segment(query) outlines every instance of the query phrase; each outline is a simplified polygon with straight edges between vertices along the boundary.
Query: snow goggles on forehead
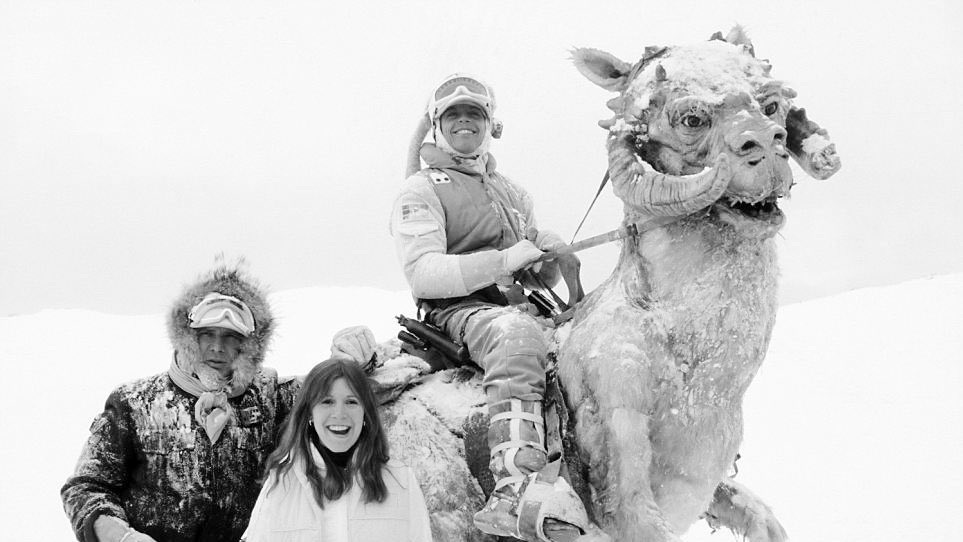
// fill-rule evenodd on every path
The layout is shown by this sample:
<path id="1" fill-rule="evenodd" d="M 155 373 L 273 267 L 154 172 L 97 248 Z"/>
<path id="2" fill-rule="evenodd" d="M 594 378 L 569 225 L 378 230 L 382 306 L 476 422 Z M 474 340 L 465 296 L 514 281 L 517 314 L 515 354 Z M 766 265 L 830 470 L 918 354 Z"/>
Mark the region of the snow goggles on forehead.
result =
<path id="1" fill-rule="evenodd" d="M 232 330 L 246 337 L 254 331 L 255 325 L 253 314 L 246 304 L 234 297 L 213 292 L 208 294 L 192 308 L 188 316 L 190 322 L 189 327 L 194 328 L 218 327 Z"/>
<path id="2" fill-rule="evenodd" d="M 437 101 L 455 94 L 460 93 L 467 95 L 471 94 L 476 95 L 485 99 L 490 99 L 490 94 L 486 85 L 470 77 L 463 76 L 454 77 L 446 81 L 435 91 L 434 98 Z"/>
<path id="3" fill-rule="evenodd" d="M 432 97 L 433 113 L 436 117 L 449 107 L 458 103 L 472 103 L 481 107 L 487 116 L 491 119 L 494 107 L 494 98 L 487 85 L 471 77 L 465 76 L 457 76 L 447 80 L 438 87 Z"/>

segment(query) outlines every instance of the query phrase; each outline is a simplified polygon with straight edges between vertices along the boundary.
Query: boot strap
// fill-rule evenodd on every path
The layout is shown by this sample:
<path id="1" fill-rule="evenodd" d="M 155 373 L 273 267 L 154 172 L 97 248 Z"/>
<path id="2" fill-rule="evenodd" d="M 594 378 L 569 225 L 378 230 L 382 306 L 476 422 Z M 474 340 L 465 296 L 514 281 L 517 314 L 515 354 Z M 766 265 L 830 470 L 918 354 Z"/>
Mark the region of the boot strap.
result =
<path id="1" fill-rule="evenodd" d="M 541 401 L 525 401 L 515 398 L 511 398 L 489 404 L 488 409 L 489 413 L 493 413 L 492 418 L 511 412 L 522 414 L 532 414 L 541 417 L 543 409 Z"/>
<path id="2" fill-rule="evenodd" d="M 513 475 L 504 477 L 495 482 L 493 493 L 506 486 L 514 486 L 517 484 L 519 484 L 525 480 L 526 476 L 522 475 Z"/>
<path id="3" fill-rule="evenodd" d="M 507 420 L 509 424 L 509 432 L 510 440 L 514 441 L 521 440 L 520 420 L 532 422 L 539 442 L 530 444 L 537 449 L 545 451 L 544 445 L 546 436 L 542 405 L 540 401 L 524 401 L 513 398 L 489 405 L 489 412 L 496 412 L 489 417 L 489 426 L 497 422 Z M 525 410 L 526 405 L 532 412 Z"/>
<path id="4" fill-rule="evenodd" d="M 521 448 L 530 447 L 542 453 L 548 454 L 544 446 L 545 438 L 545 426 L 540 402 L 522 400 L 513 398 L 490 405 L 489 410 L 501 411 L 490 416 L 489 421 L 490 427 L 499 422 L 508 422 L 508 440 L 501 442 L 490 449 L 490 456 L 495 457 L 498 453 L 505 452 L 502 461 L 505 469 L 513 479 L 526 476 L 515 464 L 515 455 Z M 521 424 L 523 420 L 532 423 L 538 442 L 522 438 Z M 502 487 L 507 484 L 496 484 L 496 487 Z M 532 412 L 526 411 L 526 405 Z"/>
<path id="5" fill-rule="evenodd" d="M 505 450 L 517 450 L 524 447 L 528 447 L 533 448 L 543 453 L 547 453 L 544 447 L 539 443 L 523 440 L 509 440 L 511 441 L 502 442 L 491 449 L 491 455 L 494 456 L 499 452 Z"/>
<path id="6" fill-rule="evenodd" d="M 544 425 L 544 421 L 542 415 L 525 412 L 506 411 L 494 415 L 490 417 L 489 423 L 492 423 L 503 420 L 522 419 L 530 421 L 537 425 L 535 426 Z"/>

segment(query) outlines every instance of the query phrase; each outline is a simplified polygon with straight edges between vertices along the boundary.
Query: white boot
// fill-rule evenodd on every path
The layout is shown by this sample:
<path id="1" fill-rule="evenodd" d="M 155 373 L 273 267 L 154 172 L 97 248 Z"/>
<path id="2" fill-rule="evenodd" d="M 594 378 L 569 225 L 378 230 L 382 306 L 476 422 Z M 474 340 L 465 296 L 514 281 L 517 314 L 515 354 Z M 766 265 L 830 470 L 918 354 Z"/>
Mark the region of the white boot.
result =
<path id="1" fill-rule="evenodd" d="M 556 462 L 546 470 L 548 463 L 545 448 L 545 428 L 540 401 L 526 401 L 511 399 L 490 405 L 489 410 L 490 415 L 488 437 L 491 454 L 490 468 L 495 480 L 495 488 L 487 503 L 474 517 L 475 526 L 488 534 L 510 537 L 528 541 L 561 542 L 574 539 L 588 527 L 587 515 L 580 500 L 565 480 L 557 476 L 558 466 Z M 552 537 L 546 534 L 546 524 Z"/>

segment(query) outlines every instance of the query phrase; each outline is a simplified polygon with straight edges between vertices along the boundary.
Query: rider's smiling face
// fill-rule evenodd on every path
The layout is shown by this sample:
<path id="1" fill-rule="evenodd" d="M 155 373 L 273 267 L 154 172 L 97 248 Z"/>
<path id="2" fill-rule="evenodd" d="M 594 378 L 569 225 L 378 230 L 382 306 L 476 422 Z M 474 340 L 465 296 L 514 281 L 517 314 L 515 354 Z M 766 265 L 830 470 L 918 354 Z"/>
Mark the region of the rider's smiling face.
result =
<path id="1" fill-rule="evenodd" d="M 465 103 L 453 105 L 444 111 L 440 118 L 441 132 L 452 148 L 461 153 L 470 154 L 480 146 L 484 140 L 487 123 L 487 118 L 483 110 L 476 105 Z"/>

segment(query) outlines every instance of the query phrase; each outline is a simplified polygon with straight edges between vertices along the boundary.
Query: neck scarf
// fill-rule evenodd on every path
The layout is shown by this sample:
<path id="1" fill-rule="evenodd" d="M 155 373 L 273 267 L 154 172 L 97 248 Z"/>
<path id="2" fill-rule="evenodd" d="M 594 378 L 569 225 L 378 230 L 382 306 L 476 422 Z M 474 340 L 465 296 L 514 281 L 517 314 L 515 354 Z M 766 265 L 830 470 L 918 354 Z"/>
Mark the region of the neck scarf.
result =
<path id="1" fill-rule="evenodd" d="M 182 390 L 198 398 L 195 407 L 195 420 L 205 431 L 212 443 L 216 443 L 224 428 L 232 415 L 232 410 L 227 398 L 234 398 L 243 394 L 248 386 L 231 381 L 221 389 L 211 389 L 205 386 L 195 375 L 184 370 L 179 364 L 175 353 L 168 373 L 173 382 Z"/>

